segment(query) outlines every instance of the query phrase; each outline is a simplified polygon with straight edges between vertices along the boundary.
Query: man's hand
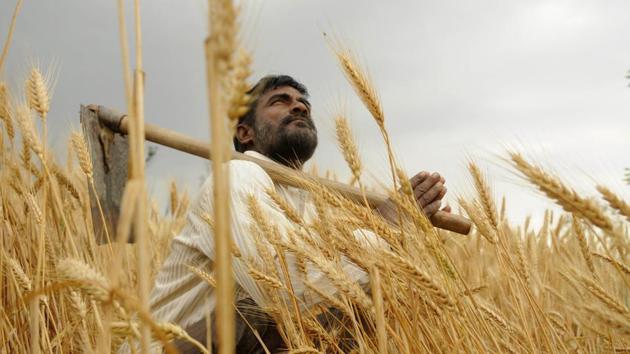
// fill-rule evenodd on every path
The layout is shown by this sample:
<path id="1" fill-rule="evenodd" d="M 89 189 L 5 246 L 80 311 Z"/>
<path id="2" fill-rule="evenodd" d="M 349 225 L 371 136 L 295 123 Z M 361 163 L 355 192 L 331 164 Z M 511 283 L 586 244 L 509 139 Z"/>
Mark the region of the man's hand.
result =
<path id="1" fill-rule="evenodd" d="M 414 198 L 419 208 L 422 209 L 428 219 L 440 209 L 442 200 L 447 191 L 445 184 L 445 179 L 436 172 L 430 173 L 426 171 L 422 171 L 411 178 L 410 183 L 413 190 Z M 384 218 L 394 223 L 398 222 L 396 211 L 396 207 L 393 201 L 389 199 L 376 207 L 375 211 L 379 212 Z M 446 206 L 441 211 L 450 212 L 451 210 L 450 206 Z"/>
<path id="2" fill-rule="evenodd" d="M 411 178 L 410 182 L 417 204 L 429 218 L 439 210 L 440 210 L 441 202 L 447 191 L 445 184 L 445 178 L 436 172 L 431 174 L 426 171 L 422 171 Z M 450 206 L 447 206 L 442 210 L 449 213 L 451 210 Z"/>

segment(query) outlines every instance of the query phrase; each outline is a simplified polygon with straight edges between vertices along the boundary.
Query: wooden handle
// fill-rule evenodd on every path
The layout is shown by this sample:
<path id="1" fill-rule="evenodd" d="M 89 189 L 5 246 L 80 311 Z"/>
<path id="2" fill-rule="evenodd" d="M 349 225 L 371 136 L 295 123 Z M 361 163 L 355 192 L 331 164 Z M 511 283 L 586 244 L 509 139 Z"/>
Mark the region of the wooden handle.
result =
<path id="1" fill-rule="evenodd" d="M 301 179 L 314 179 L 319 183 L 338 192 L 347 198 L 359 203 L 363 203 L 363 195 L 359 189 L 339 182 L 312 176 L 300 171 L 289 168 L 282 165 L 262 160 L 234 151 L 232 155 L 232 159 L 246 160 L 254 162 L 261 166 L 275 182 L 295 187 L 299 187 L 297 182 Z M 207 159 L 211 157 L 210 145 L 204 142 L 176 132 L 150 124 L 145 123 L 145 136 L 146 140 Z M 431 221 L 434 226 L 443 229 L 466 235 L 471 231 L 471 221 L 462 216 L 440 211 L 431 216 Z M 112 130 L 124 134 L 128 133 L 128 122 L 125 115 L 105 107 L 104 106 L 88 106 L 97 112 L 102 123 Z M 366 197 L 370 205 L 374 207 L 388 199 L 386 195 L 366 190 Z"/>

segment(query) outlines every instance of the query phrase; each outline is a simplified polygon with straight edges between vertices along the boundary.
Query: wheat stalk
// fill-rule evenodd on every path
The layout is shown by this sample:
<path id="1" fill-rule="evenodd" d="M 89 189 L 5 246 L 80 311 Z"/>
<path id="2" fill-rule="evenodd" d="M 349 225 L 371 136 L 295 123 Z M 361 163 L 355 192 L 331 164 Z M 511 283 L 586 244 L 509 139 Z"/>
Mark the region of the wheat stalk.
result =
<path id="1" fill-rule="evenodd" d="M 181 338 L 191 343 L 199 350 L 203 353 L 208 353 L 208 352 L 203 345 L 189 335 L 184 329 L 177 325 L 172 323 L 166 322 L 157 323 L 157 328 L 164 333 L 169 340 L 173 340 Z"/>
<path id="2" fill-rule="evenodd" d="M 312 183 L 305 185 L 305 188 L 313 190 L 313 194 L 319 196 L 327 202 L 332 207 L 348 211 L 358 219 L 356 220 L 361 220 L 364 226 L 373 229 L 376 234 L 392 245 L 398 244 L 398 239 L 393 233 L 390 226 L 385 220 L 378 216 L 370 209 L 360 206 L 353 202 L 341 196 L 336 195 L 331 191 L 320 185 Z M 398 197 L 397 192 L 395 197 Z"/>
<path id="3" fill-rule="evenodd" d="M 235 315 L 232 307 L 234 282 L 231 269 L 231 246 L 229 178 L 228 172 L 223 165 L 228 158 L 229 152 L 226 138 L 228 134 L 225 120 L 228 115 L 228 104 L 225 93 L 229 91 L 226 87 L 230 66 L 233 62 L 233 54 L 237 46 L 237 12 L 232 2 L 225 0 L 208 0 L 208 10 L 209 32 L 205 42 L 206 66 L 208 101 L 210 108 L 209 117 L 210 121 L 213 157 L 214 204 L 217 280 L 217 320 L 222 324 L 218 327 L 219 349 L 221 354 L 231 354 L 234 349 L 234 323 Z"/>
<path id="4" fill-rule="evenodd" d="M 579 278 L 583 286 L 592 294 L 606 305 L 615 311 L 630 318 L 630 313 L 627 308 L 616 300 L 605 290 L 595 282 L 585 277 L 581 276 Z"/>
<path id="5" fill-rule="evenodd" d="M 303 257 L 309 260 L 320 269 L 343 294 L 347 296 L 366 310 L 372 312 L 373 308 L 373 304 L 371 300 L 359 286 L 356 282 L 350 280 L 346 274 L 340 271 L 334 263 L 327 260 L 316 252 L 308 251 L 304 246 L 293 243 L 286 246 Z"/>
<path id="6" fill-rule="evenodd" d="M 455 306 L 450 297 L 443 291 L 429 275 L 413 263 L 397 254 L 390 251 L 383 251 L 383 255 L 386 255 L 388 261 L 395 265 L 397 269 L 407 272 L 413 275 L 413 279 L 426 290 L 435 298 L 438 300 L 439 304 L 451 309 Z M 385 262 L 382 267 L 386 268 L 388 266 Z"/>
<path id="7" fill-rule="evenodd" d="M 5 62 L 12 39 L 14 31 L 16 24 L 16 20 L 22 5 L 23 0 L 18 0 L 14 9 L 4 45 L 0 57 L 0 76 L 3 72 L 3 66 Z"/>
<path id="8" fill-rule="evenodd" d="M 326 302 L 334 308 L 341 310 L 345 315 L 350 317 L 352 316 L 349 310 L 347 305 L 346 305 L 340 300 L 335 297 L 335 296 L 324 291 L 308 280 L 304 280 L 304 285 L 310 290 L 314 292 L 324 301 Z"/>
<path id="9" fill-rule="evenodd" d="M 601 259 L 609 263 L 614 266 L 618 267 L 621 271 L 627 275 L 630 275 L 630 267 L 627 266 L 619 261 L 616 260 L 606 255 L 601 254 L 596 252 L 591 252 L 591 254 L 596 256 Z"/>
<path id="10" fill-rule="evenodd" d="M 321 354 L 322 352 L 314 348 L 310 347 L 304 347 L 302 348 L 292 349 L 287 352 L 287 354 L 309 354 L 307 353 Z"/>
<path id="11" fill-rule="evenodd" d="M 158 322 L 151 325 L 154 334 L 159 331 L 167 342 L 171 342 L 177 339 L 183 339 L 191 343 L 202 353 L 209 353 L 203 345 L 193 338 L 182 328 L 174 323 L 166 322 Z M 138 323 L 129 321 L 117 321 L 111 323 L 111 329 L 114 334 L 118 336 L 123 336 L 139 338 L 141 337 L 140 330 L 140 326 Z"/>

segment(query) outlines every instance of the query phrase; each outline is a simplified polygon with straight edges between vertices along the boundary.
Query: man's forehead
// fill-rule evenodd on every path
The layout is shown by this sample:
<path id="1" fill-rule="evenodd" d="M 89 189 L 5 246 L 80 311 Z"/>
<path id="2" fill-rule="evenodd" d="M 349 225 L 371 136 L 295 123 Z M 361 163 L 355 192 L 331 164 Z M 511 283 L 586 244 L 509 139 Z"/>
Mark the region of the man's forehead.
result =
<path id="1" fill-rule="evenodd" d="M 297 97 L 304 97 L 304 95 L 292 86 L 284 85 L 286 86 L 280 86 L 272 89 L 266 92 L 262 95 L 261 96 L 262 99 L 265 99 L 277 94 L 288 94 Z"/>

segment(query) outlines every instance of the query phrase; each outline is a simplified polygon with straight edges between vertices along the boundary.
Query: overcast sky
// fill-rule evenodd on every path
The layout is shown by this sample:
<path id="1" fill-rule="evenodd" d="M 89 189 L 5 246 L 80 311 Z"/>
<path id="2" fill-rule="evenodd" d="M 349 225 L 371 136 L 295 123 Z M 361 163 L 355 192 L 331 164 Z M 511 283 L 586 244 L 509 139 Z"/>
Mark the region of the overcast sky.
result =
<path id="1" fill-rule="evenodd" d="M 465 166 L 468 158 L 473 158 L 488 172 L 498 198 L 506 193 L 510 215 L 518 221 L 530 212 L 540 217 L 549 203 L 511 173 L 501 159 L 507 148 L 518 149 L 550 168 L 587 195 L 594 195 L 593 184 L 603 182 L 627 197 L 627 188 L 622 181 L 624 166 L 630 166 L 629 147 L 630 89 L 624 75 L 630 67 L 629 23 L 630 0 L 431 1 L 337 1 L 243 1 L 243 37 L 254 58 L 254 79 L 270 73 L 287 73 L 305 84 L 310 89 L 314 117 L 320 132 L 320 145 L 314 159 L 321 170 L 332 169 L 344 180 L 349 174 L 333 140 L 333 115 L 343 108 L 354 128 L 363 159 L 373 177 L 387 181 L 386 157 L 376 126 L 343 77 L 322 33 L 333 34 L 357 54 L 370 72 L 383 103 L 387 125 L 400 161 L 410 175 L 421 170 L 439 171 L 446 177 L 452 202 L 458 194 L 469 195 L 472 189 Z M 5 69 L 5 78 L 12 86 L 20 85 L 33 61 L 45 68 L 54 64 L 58 77 L 49 118 L 51 143 L 65 156 L 65 141 L 70 127 L 79 128 L 79 104 L 95 103 L 125 110 L 115 1 L 55 0 L 26 0 L 18 19 L 14 40 Z M 203 42 L 207 30 L 205 1 L 152 0 L 142 2 L 143 53 L 146 76 L 146 121 L 203 139 L 209 136 L 205 82 Z M 207 167 L 204 161 L 161 147 L 148 168 L 150 190 L 161 200 L 172 177 L 194 194 Z M 0 37 L 5 38 L 15 0 L 5 0 L 0 3 Z"/>

